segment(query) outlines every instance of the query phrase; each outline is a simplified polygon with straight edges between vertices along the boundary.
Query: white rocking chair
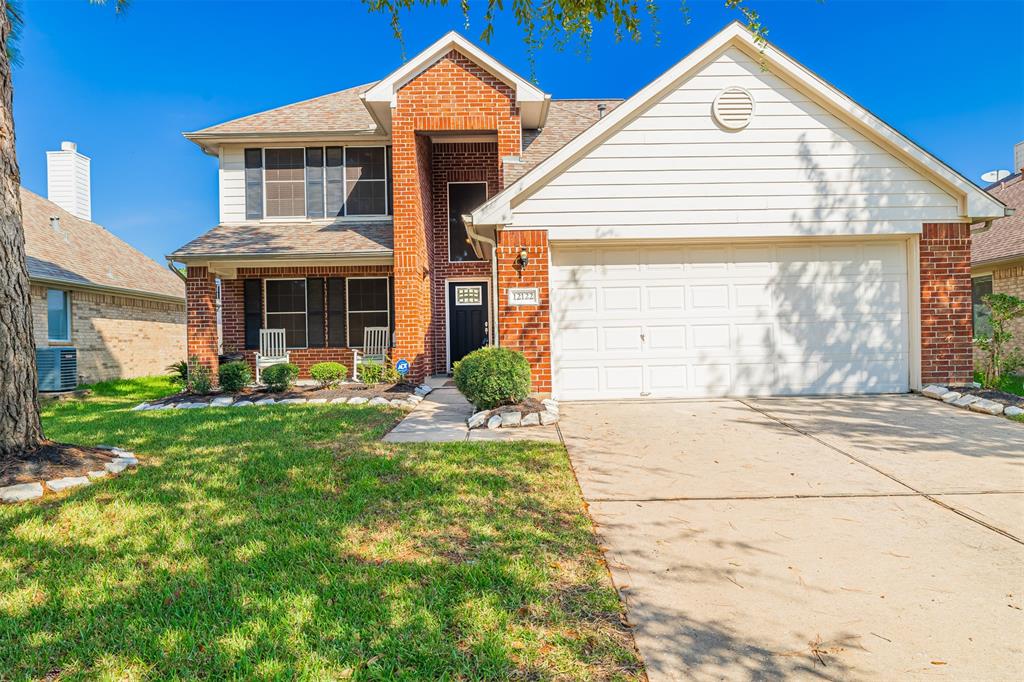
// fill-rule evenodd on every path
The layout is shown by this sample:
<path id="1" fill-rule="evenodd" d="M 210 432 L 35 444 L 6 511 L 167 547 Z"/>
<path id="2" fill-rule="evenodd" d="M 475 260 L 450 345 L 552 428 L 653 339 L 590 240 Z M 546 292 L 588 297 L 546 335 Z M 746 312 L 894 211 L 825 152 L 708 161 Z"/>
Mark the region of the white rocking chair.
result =
<path id="1" fill-rule="evenodd" d="M 382 364 L 387 361 L 387 352 L 390 346 L 390 335 L 388 327 L 366 327 L 364 331 L 363 349 L 361 353 L 358 349 L 353 349 L 354 360 L 353 365 L 353 380 L 359 381 L 358 368 L 361 363 L 368 361 L 376 362 Z"/>
<path id="2" fill-rule="evenodd" d="M 286 348 L 285 329 L 261 329 L 260 334 L 259 351 L 255 354 L 256 384 L 260 383 L 261 370 L 276 364 L 289 363 L 290 355 Z"/>

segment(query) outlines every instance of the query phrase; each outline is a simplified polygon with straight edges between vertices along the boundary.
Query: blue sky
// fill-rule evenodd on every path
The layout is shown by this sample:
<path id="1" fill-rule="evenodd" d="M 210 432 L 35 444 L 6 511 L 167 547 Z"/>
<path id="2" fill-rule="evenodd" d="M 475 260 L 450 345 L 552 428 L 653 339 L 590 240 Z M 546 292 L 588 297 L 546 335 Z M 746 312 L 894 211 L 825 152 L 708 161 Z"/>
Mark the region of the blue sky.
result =
<path id="1" fill-rule="evenodd" d="M 401 64 L 401 51 L 384 16 L 369 14 L 360 2 L 175 2 L 168 0 L 135 0 L 127 16 L 115 17 L 111 8 L 91 6 L 86 0 L 26 0 L 26 26 L 21 48 L 23 63 L 14 74 L 17 147 L 24 186 L 45 196 L 45 150 L 58 148 L 62 139 L 74 140 L 92 160 L 93 219 L 157 260 L 217 222 L 216 161 L 180 136 L 182 132 L 377 79 Z M 972 180 L 986 170 L 1011 166 L 1013 144 L 1024 139 L 1024 55 L 1019 50 L 1024 1 L 909 2 L 836 0 L 747 0 L 760 11 L 775 44 Z M 588 58 L 571 47 L 562 52 L 547 49 L 538 56 L 537 77 L 542 88 L 556 97 L 629 97 L 736 17 L 720 1 L 690 2 L 692 23 L 683 25 L 677 0 L 661 0 L 661 45 L 650 39 L 615 44 L 608 26 L 598 26 Z M 483 25 L 475 13 L 467 30 L 456 0 L 452 9 L 414 9 L 403 22 L 411 55 L 448 30 L 457 29 L 476 41 Z M 508 13 L 498 21 L 492 44 L 484 48 L 510 67 L 528 76 L 529 66 L 520 33 Z"/>

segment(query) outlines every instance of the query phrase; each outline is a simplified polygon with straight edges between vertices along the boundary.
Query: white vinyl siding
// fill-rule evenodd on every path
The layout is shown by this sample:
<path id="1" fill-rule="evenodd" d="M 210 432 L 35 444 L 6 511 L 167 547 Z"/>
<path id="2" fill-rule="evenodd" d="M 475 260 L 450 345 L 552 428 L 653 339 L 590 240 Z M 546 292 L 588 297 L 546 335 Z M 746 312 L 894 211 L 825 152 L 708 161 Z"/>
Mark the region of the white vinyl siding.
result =
<path id="1" fill-rule="evenodd" d="M 908 391 L 910 367 L 910 293 L 905 240 L 877 238 L 857 241 L 810 239 L 774 242 L 662 243 L 657 245 L 585 246 L 553 245 L 551 270 L 553 391 L 557 399 L 705 397 L 723 395 L 810 394 L 899 392 Z"/>
<path id="2" fill-rule="evenodd" d="M 755 59 L 732 47 L 513 209 L 513 228 L 552 228 L 552 239 L 681 236 L 856 234 L 919 231 L 922 222 L 954 221 L 959 217 L 958 200 L 773 74 L 764 72 Z M 747 89 L 756 101 L 754 117 L 745 129 L 731 132 L 717 126 L 710 111 L 719 91 L 732 85 Z"/>

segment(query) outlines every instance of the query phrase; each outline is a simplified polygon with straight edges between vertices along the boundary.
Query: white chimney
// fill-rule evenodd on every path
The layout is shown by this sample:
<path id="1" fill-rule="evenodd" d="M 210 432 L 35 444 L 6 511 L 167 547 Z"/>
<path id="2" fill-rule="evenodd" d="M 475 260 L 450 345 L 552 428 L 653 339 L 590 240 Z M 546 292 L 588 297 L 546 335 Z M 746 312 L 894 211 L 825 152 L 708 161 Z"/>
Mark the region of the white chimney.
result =
<path id="1" fill-rule="evenodd" d="M 1024 141 L 1017 143 L 1014 147 L 1014 172 L 1020 172 L 1024 171 Z"/>
<path id="2" fill-rule="evenodd" d="M 90 159 L 77 151 L 77 146 L 74 142 L 61 141 L 61 151 L 47 151 L 47 195 L 49 200 L 76 216 L 91 221 Z"/>

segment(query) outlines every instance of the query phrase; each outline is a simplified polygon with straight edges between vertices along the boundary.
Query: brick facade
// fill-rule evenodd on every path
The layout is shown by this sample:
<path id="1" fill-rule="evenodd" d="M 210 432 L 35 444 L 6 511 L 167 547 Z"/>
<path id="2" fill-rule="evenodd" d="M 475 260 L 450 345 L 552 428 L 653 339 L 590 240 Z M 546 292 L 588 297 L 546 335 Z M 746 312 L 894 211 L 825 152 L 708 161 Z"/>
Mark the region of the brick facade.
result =
<path id="1" fill-rule="evenodd" d="M 549 259 L 549 245 L 546 231 L 540 230 L 525 231 L 506 231 L 499 233 L 497 260 L 499 292 L 499 341 L 501 346 L 522 352 L 530 362 L 532 374 L 532 392 L 540 394 L 550 394 L 552 389 L 550 320 Z M 508 304 L 508 297 L 504 294 L 508 288 L 538 288 L 540 303 L 536 306 L 513 306 Z M 528 252 L 528 265 L 523 269 L 516 264 L 522 246 Z"/>
<path id="2" fill-rule="evenodd" d="M 437 197 L 433 189 L 433 146 L 423 133 L 440 132 L 496 133 L 497 189 L 503 182 L 502 158 L 521 154 L 521 123 L 512 88 L 479 67 L 454 49 L 399 89 L 392 120 L 394 207 L 394 251 L 396 298 L 396 355 L 408 359 L 412 366 L 410 377 L 418 381 L 434 370 L 444 351 L 437 348 L 438 326 L 436 302 L 437 276 L 435 265 L 436 246 L 430 243 L 435 233 L 435 219 L 438 210 L 446 212 L 446 204 L 439 209 L 434 206 Z"/>
<path id="3" fill-rule="evenodd" d="M 1013 263 L 997 266 L 992 269 L 993 293 L 1002 293 L 1024 299 L 1024 260 Z M 1018 352 L 1024 354 L 1024 318 L 1020 318 L 1009 323 L 1009 329 L 1014 338 L 1010 344 L 1010 348 L 1017 348 Z"/>
<path id="4" fill-rule="evenodd" d="M 185 357 L 185 307 L 183 303 L 104 293 L 89 289 L 68 288 L 71 306 L 71 340 L 67 343 L 48 341 L 47 293 L 50 286 L 33 284 L 30 289 L 35 341 L 37 347 L 73 346 L 77 349 L 78 369 L 81 382 L 90 383 L 112 379 L 164 374 L 168 365 Z"/>
<path id="5" fill-rule="evenodd" d="M 186 297 L 188 318 L 187 355 L 189 362 L 195 361 L 209 368 L 215 377 L 218 367 L 218 340 L 216 310 L 216 290 L 214 278 L 206 267 L 189 266 L 187 270 Z"/>
<path id="6" fill-rule="evenodd" d="M 962 384 L 973 380 L 971 273 L 971 241 L 969 225 L 956 223 L 925 223 L 920 241 L 921 337 L 921 364 L 923 384 Z"/>
<path id="7" fill-rule="evenodd" d="M 449 249 L 448 182 L 486 182 L 488 199 L 500 190 L 498 149 L 496 143 L 444 143 L 432 145 L 432 182 L 433 262 L 431 291 L 432 295 L 433 314 L 430 337 L 433 350 L 432 373 L 447 373 L 447 340 L 446 279 L 451 278 L 475 277 L 490 284 L 491 278 L 490 260 L 476 261 L 449 262 Z"/>

